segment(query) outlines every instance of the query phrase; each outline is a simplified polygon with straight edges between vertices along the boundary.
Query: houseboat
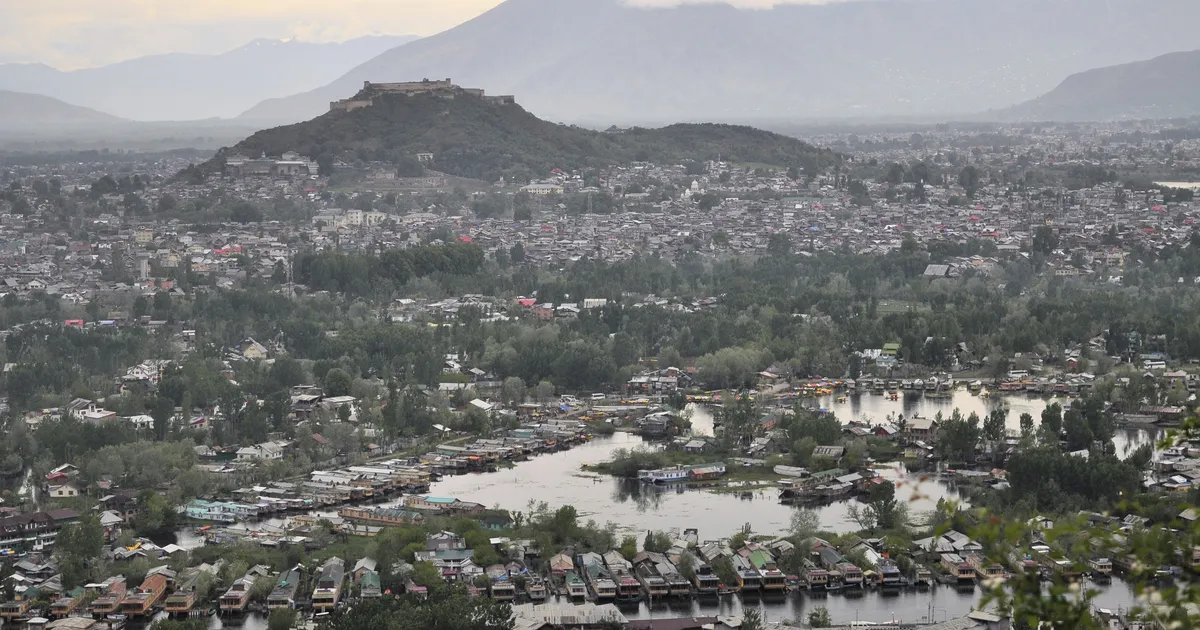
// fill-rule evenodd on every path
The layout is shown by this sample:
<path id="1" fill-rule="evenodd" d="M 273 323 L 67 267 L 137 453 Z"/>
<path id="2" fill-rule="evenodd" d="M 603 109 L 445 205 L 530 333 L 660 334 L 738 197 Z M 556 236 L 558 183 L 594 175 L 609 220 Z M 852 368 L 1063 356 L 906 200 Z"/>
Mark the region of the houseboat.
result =
<path id="1" fill-rule="evenodd" d="M 934 578 L 932 573 L 927 567 L 917 567 L 913 576 L 915 585 L 919 589 L 927 589 L 932 587 Z"/>
<path id="2" fill-rule="evenodd" d="M 883 558 L 877 565 L 880 577 L 880 587 L 882 592 L 887 593 L 894 593 L 899 592 L 904 585 L 904 581 L 901 572 L 896 564 L 888 558 Z"/>
<path id="3" fill-rule="evenodd" d="M 586 584 L 582 578 L 574 571 L 568 571 L 564 577 L 567 594 L 572 600 L 583 600 L 587 599 L 588 593 Z"/>
<path id="4" fill-rule="evenodd" d="M 185 618 L 190 616 L 197 602 L 197 594 L 195 589 L 193 583 L 177 590 L 170 595 L 165 600 L 165 610 L 169 617 L 176 618 Z"/>
<path id="5" fill-rule="evenodd" d="M 250 599 L 251 590 L 256 579 L 254 575 L 248 574 L 235 580 L 227 591 L 219 598 L 219 607 L 222 615 L 239 615 L 244 614 Z"/>
<path id="6" fill-rule="evenodd" d="M 297 567 L 281 573 L 267 600 L 267 609 L 272 610 L 282 608 L 296 608 L 296 596 L 300 587 L 301 573 Z"/>
<path id="7" fill-rule="evenodd" d="M 597 601 L 608 602 L 615 600 L 617 596 L 617 584 L 605 563 L 604 558 L 599 554 L 591 552 L 578 555 L 577 563 Z"/>
<path id="8" fill-rule="evenodd" d="M 983 555 L 976 553 L 972 553 L 967 556 L 967 561 L 971 564 L 975 571 L 977 580 L 982 581 L 1003 579 L 1005 576 L 1005 570 L 1002 564 L 988 562 Z"/>
<path id="9" fill-rule="evenodd" d="M 0 618 L 6 623 L 14 623 L 28 615 L 33 603 L 31 599 L 20 599 L 22 600 L 11 601 L 0 604 Z"/>
<path id="10" fill-rule="evenodd" d="M 530 575 L 526 577 L 525 588 L 525 593 L 530 600 L 535 603 L 540 603 L 545 601 L 547 597 L 547 590 L 544 582 L 540 576 L 534 575 Z"/>
<path id="11" fill-rule="evenodd" d="M 643 589 L 647 597 L 652 598 L 663 598 L 669 596 L 669 587 L 667 582 L 662 575 L 659 574 L 653 563 L 644 562 L 639 564 L 635 568 L 635 574 Z"/>
<path id="12" fill-rule="evenodd" d="M 744 568 L 737 570 L 738 582 L 738 588 L 744 594 L 755 594 L 760 592 L 763 587 L 763 579 L 761 573 L 757 570 L 753 568 Z"/>
<path id="13" fill-rule="evenodd" d="M 120 600 L 118 612 L 129 618 L 143 618 L 152 616 L 154 607 L 165 599 L 167 588 L 167 577 L 162 574 L 153 574 L 146 577 L 142 584 L 134 592 L 129 592 Z"/>
<path id="14" fill-rule="evenodd" d="M 634 575 L 632 564 L 625 559 L 620 553 L 614 550 L 606 553 L 602 556 L 610 573 L 617 585 L 617 601 L 623 603 L 629 603 L 639 601 L 642 597 L 641 584 Z"/>
<path id="15" fill-rule="evenodd" d="M 1090 570 L 1090 578 L 1093 582 L 1102 583 L 1106 583 L 1111 582 L 1113 567 L 1113 563 L 1106 557 L 1090 559 L 1088 563 Z"/>
<path id="16" fill-rule="evenodd" d="M 720 578 L 714 573 L 711 565 L 705 564 L 701 564 L 697 569 L 694 576 L 695 593 L 700 596 L 714 596 L 718 594 L 721 586 Z"/>
<path id="17" fill-rule="evenodd" d="M 676 466 L 659 469 L 638 471 L 638 480 L 644 483 L 662 484 L 679 483 L 709 480 L 719 478 L 727 472 L 724 463 L 717 463 L 688 466 Z"/>
<path id="18" fill-rule="evenodd" d="M 856 591 L 860 594 L 863 590 L 864 584 L 864 575 L 862 569 L 855 565 L 849 562 L 841 562 L 837 564 L 837 570 L 841 573 L 843 586 L 848 595 Z"/>
<path id="19" fill-rule="evenodd" d="M 828 570 L 825 592 L 828 593 L 840 593 L 844 586 L 842 573 L 838 570 L 834 569 L 835 570 Z"/>
<path id="20" fill-rule="evenodd" d="M 491 579 L 489 592 L 490 596 L 497 601 L 506 602 L 511 602 L 515 600 L 516 596 L 516 589 L 515 584 L 506 577 L 502 578 L 496 576 Z"/>
<path id="21" fill-rule="evenodd" d="M 50 617 L 56 619 L 61 619 L 71 616 L 84 603 L 84 589 L 77 588 L 56 599 L 50 606 Z"/>
<path id="22" fill-rule="evenodd" d="M 801 576 L 807 589 L 812 593 L 825 593 L 829 580 L 829 576 L 827 571 L 810 561 L 805 561 Z"/>
<path id="23" fill-rule="evenodd" d="M 340 558 L 335 557 L 329 559 L 322 567 L 312 595 L 312 606 L 315 612 L 330 612 L 337 606 L 341 598 L 345 577 L 345 562 Z"/>
<path id="24" fill-rule="evenodd" d="M 669 596 L 681 598 L 686 598 L 692 596 L 692 583 L 679 573 L 671 573 L 665 576 L 667 583 Z"/>
<path id="25" fill-rule="evenodd" d="M 953 553 L 946 553 L 942 555 L 941 562 L 942 566 L 956 585 L 962 588 L 974 588 L 975 584 L 976 576 L 975 568 L 963 558 L 957 554 Z"/>
<path id="26" fill-rule="evenodd" d="M 762 589 L 764 593 L 782 593 L 787 591 L 787 576 L 781 571 L 776 568 L 769 567 L 760 570 Z"/>
<path id="27" fill-rule="evenodd" d="M 121 575 L 107 580 L 102 584 L 88 585 L 87 589 L 98 594 L 88 607 L 94 619 L 103 619 L 118 612 L 120 602 L 123 598 L 127 589 L 125 580 Z"/>

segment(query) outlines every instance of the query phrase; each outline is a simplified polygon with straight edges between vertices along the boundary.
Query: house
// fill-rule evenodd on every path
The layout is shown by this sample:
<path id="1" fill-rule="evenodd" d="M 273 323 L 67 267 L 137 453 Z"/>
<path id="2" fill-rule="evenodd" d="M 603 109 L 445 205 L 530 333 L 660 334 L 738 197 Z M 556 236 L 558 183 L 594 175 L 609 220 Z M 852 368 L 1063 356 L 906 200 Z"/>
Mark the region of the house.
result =
<path id="1" fill-rule="evenodd" d="M 818 446 L 813 449 L 812 456 L 814 458 L 824 458 L 836 461 L 840 460 L 843 456 L 845 452 L 845 447 L 841 446 Z"/>
<path id="2" fill-rule="evenodd" d="M 73 481 L 58 485 L 51 485 L 47 486 L 46 491 L 47 495 L 52 498 L 74 498 L 80 496 L 81 492 L 78 486 Z"/>
<path id="3" fill-rule="evenodd" d="M 279 460 L 283 458 L 283 449 L 281 445 L 275 442 L 266 442 L 238 449 L 236 456 L 239 461 L 266 460 Z"/>
<path id="4" fill-rule="evenodd" d="M 466 548 L 465 538 L 452 532 L 444 531 L 428 536 L 425 545 L 427 551 L 461 550 Z"/>
<path id="5" fill-rule="evenodd" d="M 258 360 L 267 358 L 268 350 L 265 346 L 251 338 L 243 342 L 240 349 L 240 353 L 242 357 L 248 360 Z"/>
<path id="6" fill-rule="evenodd" d="M 351 577 L 355 584 L 363 584 L 363 579 L 365 575 L 376 572 L 377 562 L 371 558 L 361 558 L 355 565 L 351 573 Z"/>
<path id="7" fill-rule="evenodd" d="M 936 419 L 918 417 L 914 417 L 908 420 L 907 427 L 908 435 L 909 439 L 923 441 L 929 443 L 935 442 L 938 426 Z"/>

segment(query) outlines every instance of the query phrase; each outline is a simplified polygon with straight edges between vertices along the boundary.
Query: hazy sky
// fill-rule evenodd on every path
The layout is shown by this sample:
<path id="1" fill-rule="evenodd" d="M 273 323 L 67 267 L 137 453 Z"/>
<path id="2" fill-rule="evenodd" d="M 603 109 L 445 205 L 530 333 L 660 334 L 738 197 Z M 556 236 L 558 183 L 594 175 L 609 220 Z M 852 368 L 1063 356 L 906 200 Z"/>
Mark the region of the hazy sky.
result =
<path id="1" fill-rule="evenodd" d="M 170 52 L 216 53 L 231 49 L 256 38 L 296 38 L 312 41 L 339 41 L 368 34 L 433 34 L 471 18 L 499 4 L 501 0 L 0 0 L 0 62 L 40 62 L 64 69 L 93 66 L 145 55 Z M 725 0 L 731 4 L 756 8 L 791 2 L 811 3 L 823 0 Z M 625 0 L 632 4 L 661 6 L 712 0 Z"/>

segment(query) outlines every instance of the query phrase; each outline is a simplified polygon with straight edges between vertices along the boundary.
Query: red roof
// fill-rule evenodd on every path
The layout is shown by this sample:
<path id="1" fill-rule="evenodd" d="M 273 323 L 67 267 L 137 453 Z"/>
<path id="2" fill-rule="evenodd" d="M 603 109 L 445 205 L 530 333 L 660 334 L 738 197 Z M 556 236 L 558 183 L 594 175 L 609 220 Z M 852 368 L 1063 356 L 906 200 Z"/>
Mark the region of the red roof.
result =
<path id="1" fill-rule="evenodd" d="M 472 243 L 473 241 L 472 237 L 465 235 L 461 235 L 457 237 L 459 241 L 465 243 Z"/>

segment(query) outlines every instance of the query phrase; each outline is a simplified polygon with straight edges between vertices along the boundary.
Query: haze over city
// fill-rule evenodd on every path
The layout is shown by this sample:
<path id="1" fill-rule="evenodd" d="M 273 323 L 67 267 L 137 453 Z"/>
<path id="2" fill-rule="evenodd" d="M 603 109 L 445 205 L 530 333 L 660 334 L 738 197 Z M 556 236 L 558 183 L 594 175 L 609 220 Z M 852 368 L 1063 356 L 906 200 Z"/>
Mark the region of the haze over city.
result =
<path id="1" fill-rule="evenodd" d="M 1200 4 L 1195 0 L 357 0 L 11 0 L 0 11 L 0 630 L 1036 630 L 1170 630 L 1200 627 L 1200 83 Z"/>

